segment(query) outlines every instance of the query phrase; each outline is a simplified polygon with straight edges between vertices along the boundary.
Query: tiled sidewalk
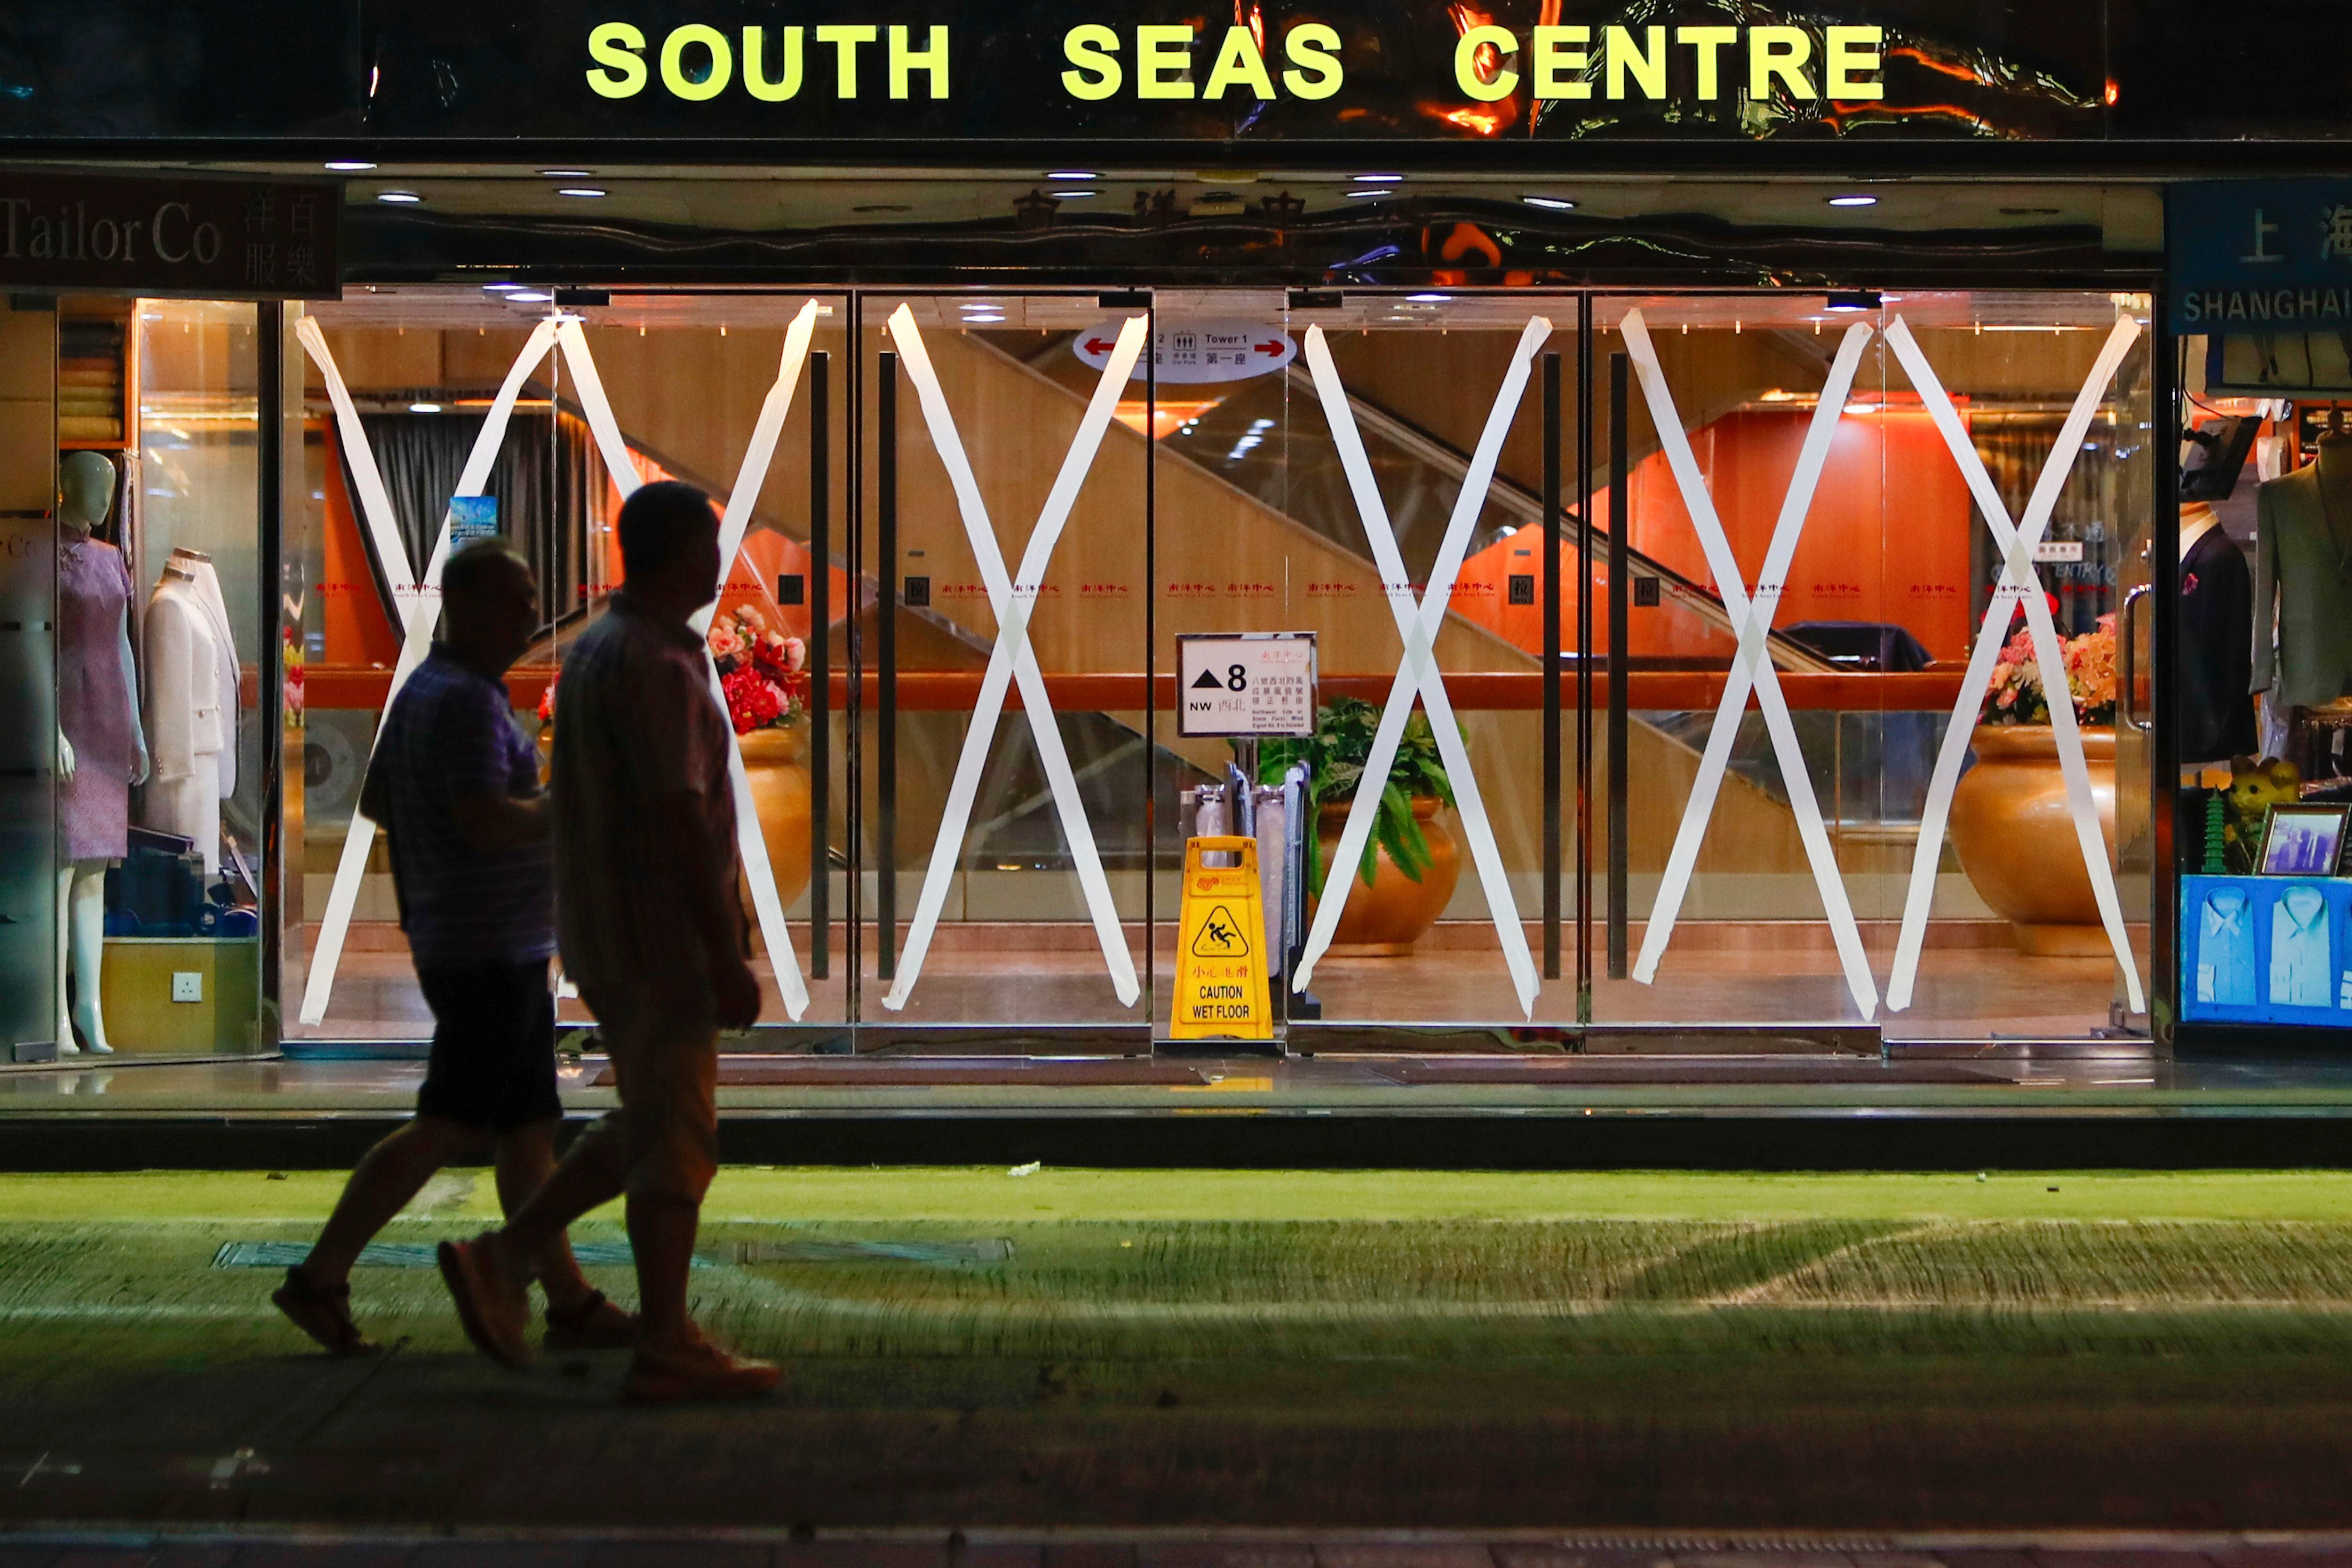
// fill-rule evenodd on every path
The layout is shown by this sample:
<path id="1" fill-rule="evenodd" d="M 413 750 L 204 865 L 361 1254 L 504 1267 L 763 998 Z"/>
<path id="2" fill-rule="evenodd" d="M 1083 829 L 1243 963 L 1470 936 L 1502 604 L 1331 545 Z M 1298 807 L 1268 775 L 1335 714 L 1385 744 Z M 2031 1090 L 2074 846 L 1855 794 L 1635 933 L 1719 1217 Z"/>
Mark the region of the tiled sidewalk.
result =
<path id="1" fill-rule="evenodd" d="M 247 1536 L 89 1533 L 0 1536 L 0 1568 L 2342 1568 L 2352 1562 L 2352 1535 L 2073 1535 L 2044 1541 L 2016 1537 L 1824 1538 L 1655 1535 L 1369 1536 L 1191 1537 L 1167 1531 L 1132 1540 L 1112 1534 L 1032 1537 L 993 1531 L 979 1537 L 901 1534 L 811 1540 L 740 1533 L 622 1539 L 547 1536 L 446 1537 L 291 1535 Z"/>

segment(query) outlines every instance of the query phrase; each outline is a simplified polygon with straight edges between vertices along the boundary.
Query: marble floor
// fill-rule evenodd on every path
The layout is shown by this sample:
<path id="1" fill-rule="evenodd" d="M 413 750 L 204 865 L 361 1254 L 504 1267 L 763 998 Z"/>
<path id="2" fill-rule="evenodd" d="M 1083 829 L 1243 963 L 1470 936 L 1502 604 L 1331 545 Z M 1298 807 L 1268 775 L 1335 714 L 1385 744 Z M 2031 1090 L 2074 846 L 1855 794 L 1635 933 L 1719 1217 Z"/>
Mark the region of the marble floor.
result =
<path id="1" fill-rule="evenodd" d="M 903 1010 L 884 1010 L 885 981 L 871 950 L 863 954 L 858 997 L 851 999 L 837 935 L 829 977 L 812 981 L 805 1024 L 838 1025 L 852 1016 L 899 1026 L 1135 1026 L 1138 1014 L 1119 1005 L 1088 928 L 1005 924 L 944 927 Z M 1608 979 L 1606 952 L 1594 953 L 1593 1023 L 1645 1031 L 1681 1025 L 1868 1028 L 1818 921 L 1728 921 L 1686 927 L 1651 984 Z M 2039 958 L 2018 953 L 1993 922 L 1947 921 L 1931 929 L 1912 1005 L 1900 1014 L 1880 1012 L 1874 1026 L 1889 1040 L 2084 1039 L 2106 1028 L 2118 991 L 2116 967 L 2105 958 Z M 1543 983 L 1531 1016 L 1522 1014 L 1492 930 L 1476 922 L 1449 922 L 1404 957 L 1327 957 L 1313 983 L 1326 1023 L 1366 1026 L 1567 1026 L 1579 1016 L 1572 949 L 1563 956 L 1564 978 Z M 430 1019 L 397 931 L 359 930 L 342 959 L 324 1021 L 289 1026 L 289 1039 L 415 1041 L 430 1036 Z M 1173 944 L 1147 954 L 1138 929 L 1129 933 L 1132 961 L 1152 984 L 1156 1017 L 1170 1011 Z M 1863 938 L 1880 989 L 1892 969 L 1895 933 L 1891 922 L 1864 921 Z M 754 961 L 768 994 L 763 1024 L 788 1022 L 768 960 Z M 284 994 L 300 995 L 304 972 L 289 963 Z M 589 1015 L 573 1000 L 564 1015 L 583 1023 Z"/>

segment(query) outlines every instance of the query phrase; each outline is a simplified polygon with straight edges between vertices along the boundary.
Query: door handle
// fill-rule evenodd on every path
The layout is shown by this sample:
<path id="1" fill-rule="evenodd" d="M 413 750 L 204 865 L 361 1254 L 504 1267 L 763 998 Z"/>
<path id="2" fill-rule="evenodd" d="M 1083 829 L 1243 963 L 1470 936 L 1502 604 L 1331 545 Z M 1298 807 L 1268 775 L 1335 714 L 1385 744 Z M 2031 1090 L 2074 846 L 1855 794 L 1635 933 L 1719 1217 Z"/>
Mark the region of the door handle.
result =
<path id="1" fill-rule="evenodd" d="M 2136 715 L 2134 700 L 2136 691 L 2135 614 L 2138 602 L 2150 592 L 2150 585 L 2144 584 L 2128 590 L 2118 620 L 2118 672 L 2117 713 L 2122 722 L 2141 732 L 2152 731 L 2152 721 L 2144 721 Z"/>

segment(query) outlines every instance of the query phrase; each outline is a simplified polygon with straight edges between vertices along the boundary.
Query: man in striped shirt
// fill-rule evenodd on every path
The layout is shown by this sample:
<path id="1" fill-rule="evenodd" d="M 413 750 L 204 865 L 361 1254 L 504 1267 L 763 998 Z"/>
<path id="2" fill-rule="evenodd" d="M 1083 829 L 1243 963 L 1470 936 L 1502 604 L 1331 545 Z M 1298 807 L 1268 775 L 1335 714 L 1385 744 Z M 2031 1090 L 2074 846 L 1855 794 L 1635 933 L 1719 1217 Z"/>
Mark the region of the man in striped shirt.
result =
<path id="1" fill-rule="evenodd" d="M 717 516 L 699 489 L 664 480 L 636 489 L 618 518 L 625 585 L 568 653 L 557 693 L 553 784 L 558 924 L 564 966 L 598 1019 L 623 1104 L 576 1142 L 551 1181 L 501 1229 L 441 1247 L 442 1270 L 469 1335 L 484 1352 L 509 1365 L 526 1360 L 528 1261 L 578 1215 L 624 1193 L 641 1293 L 635 1354 L 625 1394 L 648 1403 L 744 1396 L 772 1390 L 781 1375 L 773 1364 L 732 1354 L 706 1338 L 688 1312 L 688 1282 L 701 1201 L 717 1168 L 717 1032 L 755 1023 L 761 994 L 746 959 L 748 934 L 737 892 L 731 726 L 712 689 L 709 657 L 689 618 L 715 597 L 720 579 Z"/>
<path id="2" fill-rule="evenodd" d="M 517 731 L 503 677 L 537 633 L 539 595 L 530 565 L 504 542 L 486 539 L 452 555 L 443 572 L 444 633 L 388 708 L 362 792 L 362 813 L 386 828 L 402 921 L 436 1028 L 415 1117 L 362 1157 L 314 1249 L 272 1298 L 291 1321 L 334 1354 L 362 1354 L 376 1350 L 350 1317 L 348 1276 L 362 1247 L 444 1164 L 494 1150 L 499 1197 L 511 1212 L 554 1170 L 553 1136 L 560 1119 L 548 963 L 555 946 L 548 805 L 539 787 L 536 749 Z M 583 1279 L 561 1231 L 535 1252 L 532 1265 L 547 1293 L 550 1347 L 588 1349 L 631 1342 L 633 1321 Z"/>

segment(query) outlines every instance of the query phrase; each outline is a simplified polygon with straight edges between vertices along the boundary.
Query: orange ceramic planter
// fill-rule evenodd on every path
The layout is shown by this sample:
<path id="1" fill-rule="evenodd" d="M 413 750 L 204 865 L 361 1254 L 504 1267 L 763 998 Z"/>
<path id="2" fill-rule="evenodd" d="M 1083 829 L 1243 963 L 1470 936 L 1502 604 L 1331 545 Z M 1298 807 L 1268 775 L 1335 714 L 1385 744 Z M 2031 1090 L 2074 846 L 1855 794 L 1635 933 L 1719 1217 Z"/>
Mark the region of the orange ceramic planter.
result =
<path id="1" fill-rule="evenodd" d="M 1453 896 L 1460 876 L 1459 848 L 1440 818 L 1441 804 L 1434 796 L 1413 799 L 1413 813 L 1427 839 L 1432 861 L 1418 884 L 1406 877 L 1383 850 L 1375 846 L 1375 877 L 1370 887 L 1356 879 L 1349 891 L 1329 950 L 1336 956 L 1402 956 L 1434 924 Z M 1333 863 L 1351 802 L 1322 806 L 1318 825 L 1321 858 L 1327 869 L 1327 887 L 1343 872 Z M 1349 867 L 1345 874 L 1355 879 L 1356 867 Z"/>
<path id="2" fill-rule="evenodd" d="M 1962 778 L 1953 796 L 1948 831 L 1961 868 L 1985 902 L 2011 923 L 2013 940 L 2021 952 L 2043 956 L 2109 957 L 2110 952 L 2068 804 L 2053 728 L 2046 725 L 1995 725 L 1976 727 L 1971 742 L 1978 762 Z M 2081 732 L 2103 838 L 2112 862 L 2116 832 L 2116 736 L 2111 727 L 2084 727 Z"/>
<path id="3" fill-rule="evenodd" d="M 762 728 L 739 737 L 748 781 L 781 902 L 788 908 L 808 886 L 812 866 L 812 779 L 805 758 L 807 733 L 805 723 L 779 728 Z"/>

